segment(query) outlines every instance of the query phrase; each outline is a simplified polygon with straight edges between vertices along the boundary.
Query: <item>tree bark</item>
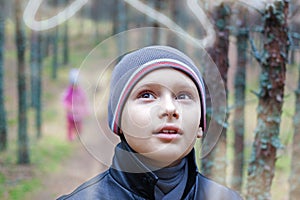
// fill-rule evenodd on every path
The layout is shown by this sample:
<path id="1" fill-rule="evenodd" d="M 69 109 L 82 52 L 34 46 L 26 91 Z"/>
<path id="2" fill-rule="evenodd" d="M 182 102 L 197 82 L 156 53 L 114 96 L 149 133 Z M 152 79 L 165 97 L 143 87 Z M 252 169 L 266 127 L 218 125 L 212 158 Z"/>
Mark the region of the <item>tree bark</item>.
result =
<path id="1" fill-rule="evenodd" d="M 42 38 L 41 33 L 32 30 L 31 35 L 31 60 L 30 64 L 31 72 L 31 104 L 34 109 L 35 109 L 36 115 L 35 119 L 36 123 L 36 132 L 37 138 L 40 138 L 42 134 L 41 131 L 41 101 L 41 79 L 42 59 L 43 55 L 42 54 L 42 47 L 41 49 Z"/>
<path id="2" fill-rule="evenodd" d="M 18 68 L 17 72 L 18 82 L 18 158 L 17 160 L 18 164 L 26 164 L 30 163 L 29 152 L 28 140 L 27 125 L 27 114 L 26 91 L 26 80 L 25 57 L 26 43 L 24 27 L 22 16 L 22 0 L 15 0 L 15 4 L 16 26 L 15 25 L 16 31 L 16 36 L 17 58 Z"/>
<path id="3" fill-rule="evenodd" d="M 277 149 L 281 147 L 281 143 L 279 137 L 282 108 L 283 103 L 286 67 L 286 65 L 288 54 L 288 27 L 287 23 L 288 11 L 288 0 L 280 0 L 266 7 L 263 17 L 264 21 L 263 38 L 264 46 L 262 55 L 259 60 L 262 68 L 260 79 L 260 90 L 258 94 L 259 102 L 257 110 L 258 114 L 257 126 L 248 171 L 247 199 L 271 199 L 270 191 L 275 171 L 276 153 Z"/>
<path id="4" fill-rule="evenodd" d="M 65 65 L 69 64 L 69 33 L 68 29 L 69 30 L 68 26 L 69 26 L 67 22 L 65 22 L 64 29 L 63 46 L 63 64 Z"/>
<path id="5" fill-rule="evenodd" d="M 64 27 L 63 44 L 63 64 L 66 65 L 69 63 L 69 25 L 68 20 L 64 23 Z M 69 0 L 65 0 L 66 4 L 70 3 L 69 2 Z"/>
<path id="6" fill-rule="evenodd" d="M 58 26 L 55 26 L 52 35 L 52 55 L 53 53 L 52 62 L 52 74 L 51 78 L 54 80 L 57 79 L 58 62 L 58 46 L 59 34 L 59 30 Z M 60 0 L 54 0 L 54 5 L 57 9 L 58 5 L 58 1 Z"/>
<path id="7" fill-rule="evenodd" d="M 299 177 L 300 173 L 300 167 L 299 163 L 300 155 L 300 106 L 300 64 L 298 64 L 298 86 L 296 91 L 295 92 L 295 112 L 293 120 L 294 131 L 292 148 L 291 165 L 291 170 L 289 180 L 290 189 L 289 192 L 289 199 L 291 200 L 295 200 L 299 199 L 300 195 L 300 181 L 298 177 Z M 294 24 L 293 30 L 299 30 L 300 27 L 299 24 Z M 294 46 L 299 46 L 299 40 L 292 41 Z M 290 4 L 290 6 L 294 5 L 297 3 L 293 0 Z M 294 64 L 295 58 L 291 59 L 293 60 L 292 64 Z M 297 52 L 295 52 L 292 47 L 293 54 Z"/>
<path id="8" fill-rule="evenodd" d="M 36 79 L 37 84 L 36 91 L 37 89 L 36 95 L 37 93 L 37 100 L 35 108 L 36 108 L 36 134 L 37 138 L 41 138 L 42 134 L 42 64 L 43 57 L 42 52 L 42 46 L 41 48 L 42 42 L 42 37 L 41 33 L 38 33 L 37 44 L 38 44 L 37 49 L 38 55 L 37 64 L 38 62 L 37 69 L 37 81 Z"/>
<path id="9" fill-rule="evenodd" d="M 4 75 L 4 56 L 5 36 L 5 9 L 6 1 L 4 0 L 0 0 L 0 151 L 2 151 L 6 150 L 7 146 L 7 133 L 6 114 L 4 100 L 4 91 L 3 87 L 4 83 L 3 79 Z"/>
<path id="10" fill-rule="evenodd" d="M 160 27 L 159 23 L 157 21 L 153 21 L 153 22 L 152 26 L 156 28 L 153 31 L 152 39 L 153 43 L 154 44 L 158 44 L 160 40 L 160 32 L 158 28 Z M 154 5 L 154 9 L 160 12 L 161 10 L 161 0 L 152 0 Z"/>
<path id="11" fill-rule="evenodd" d="M 231 14 L 230 5 L 226 3 L 222 3 L 215 7 L 211 14 L 211 18 L 213 19 L 216 33 L 217 36 L 214 44 L 212 48 L 208 49 L 209 54 L 217 66 L 218 68 L 224 83 L 226 91 L 226 97 L 227 95 L 227 73 L 229 66 L 228 54 L 229 44 L 229 30 L 228 28 L 230 16 Z M 222 184 L 226 185 L 226 179 L 227 157 L 226 153 L 227 149 L 226 135 L 227 129 L 227 116 L 224 122 L 219 122 L 222 123 L 223 129 L 220 137 L 218 142 L 213 150 L 207 157 L 202 160 L 202 169 L 204 174 L 212 178 L 218 182 Z M 228 109 L 226 108 L 218 108 L 221 109 Z"/>
<path id="12" fill-rule="evenodd" d="M 294 123 L 294 129 L 293 142 L 292 149 L 291 166 L 291 170 L 289 180 L 290 189 L 289 194 L 290 200 L 298 200 L 300 196 L 300 179 L 299 181 L 300 167 L 299 163 L 300 155 L 300 105 L 300 66 L 298 66 L 298 87 L 296 91 L 295 92 L 296 97 L 295 104 L 296 110 L 295 108 Z"/>
<path id="13" fill-rule="evenodd" d="M 186 3 L 187 2 L 180 0 L 170 0 L 169 3 L 170 7 L 170 11 L 172 20 L 182 28 L 186 30 L 187 29 L 187 25 L 188 23 L 186 21 L 185 16 L 183 13 L 185 12 L 184 7 Z M 179 49 L 183 51 L 184 49 L 184 44 L 183 40 L 178 40 L 178 37 L 175 37 L 175 35 L 173 33 L 169 35 L 167 39 L 167 44 L 174 47 Z"/>
<path id="14" fill-rule="evenodd" d="M 127 30 L 128 26 L 127 11 L 127 7 L 126 3 L 122 0 L 118 0 L 117 9 L 117 25 L 116 29 L 117 33 L 119 33 Z M 117 47 L 119 52 L 118 55 L 121 55 L 121 52 L 124 52 L 127 47 L 127 41 L 119 37 L 117 40 Z"/>
<path id="15" fill-rule="evenodd" d="M 237 10 L 238 13 L 236 21 L 237 34 L 236 38 L 237 38 L 236 46 L 237 44 L 237 67 L 235 75 L 234 86 L 235 90 L 234 97 L 235 106 L 236 106 L 234 113 L 233 125 L 234 133 L 234 161 L 232 181 L 232 188 L 236 190 L 241 192 L 241 190 L 243 183 L 244 156 L 244 143 L 245 121 L 245 100 L 246 78 L 246 74 L 247 52 L 248 46 L 249 32 L 247 22 L 248 18 L 247 14 L 248 12 L 247 8 L 243 7 L 239 7 Z"/>
<path id="16" fill-rule="evenodd" d="M 57 26 L 56 28 L 55 26 L 54 31 L 52 35 L 52 55 L 53 53 L 52 62 L 52 78 L 53 80 L 57 79 L 58 63 L 58 39 L 59 31 Z"/>

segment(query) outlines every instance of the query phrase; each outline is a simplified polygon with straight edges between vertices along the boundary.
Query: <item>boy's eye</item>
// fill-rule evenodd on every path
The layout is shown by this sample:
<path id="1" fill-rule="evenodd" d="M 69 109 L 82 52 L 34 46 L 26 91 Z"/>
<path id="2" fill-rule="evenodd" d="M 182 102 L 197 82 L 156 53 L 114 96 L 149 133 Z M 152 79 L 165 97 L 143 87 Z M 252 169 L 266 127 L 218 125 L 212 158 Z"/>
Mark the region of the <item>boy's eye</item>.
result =
<path id="1" fill-rule="evenodd" d="M 183 100 L 192 99 L 192 96 L 190 94 L 186 93 L 179 93 L 181 94 L 177 95 L 175 99 L 179 100 Z"/>
<path id="2" fill-rule="evenodd" d="M 144 92 L 139 95 L 138 98 L 151 99 L 155 99 L 154 93 L 153 95 L 152 93 L 147 91 L 148 92 Z"/>

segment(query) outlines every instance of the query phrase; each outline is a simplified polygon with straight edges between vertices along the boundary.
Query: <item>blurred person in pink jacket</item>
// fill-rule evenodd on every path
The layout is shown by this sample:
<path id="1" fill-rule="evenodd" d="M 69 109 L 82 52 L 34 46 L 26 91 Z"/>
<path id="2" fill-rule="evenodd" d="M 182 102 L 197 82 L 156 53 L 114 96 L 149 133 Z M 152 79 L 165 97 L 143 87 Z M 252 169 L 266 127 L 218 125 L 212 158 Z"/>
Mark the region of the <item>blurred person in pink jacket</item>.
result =
<path id="1" fill-rule="evenodd" d="M 76 69 L 71 69 L 69 75 L 69 84 L 67 88 L 65 90 L 63 94 L 63 104 L 66 111 L 67 123 L 67 137 L 69 141 L 70 141 L 74 140 L 76 131 L 79 135 L 80 134 L 82 129 L 82 122 L 84 118 L 88 115 L 89 111 L 87 104 L 87 100 L 86 95 L 83 90 L 78 84 L 78 79 L 79 71 Z"/>

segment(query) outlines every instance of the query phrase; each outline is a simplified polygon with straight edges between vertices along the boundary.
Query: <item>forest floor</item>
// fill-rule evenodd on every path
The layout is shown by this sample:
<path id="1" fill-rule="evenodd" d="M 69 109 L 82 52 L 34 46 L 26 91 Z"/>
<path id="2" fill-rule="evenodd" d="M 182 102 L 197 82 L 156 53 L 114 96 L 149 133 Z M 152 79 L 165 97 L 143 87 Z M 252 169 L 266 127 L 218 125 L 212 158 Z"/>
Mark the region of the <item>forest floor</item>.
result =
<path id="1" fill-rule="evenodd" d="M 71 192 L 78 186 L 85 181 L 95 176 L 99 173 L 106 169 L 106 166 L 97 161 L 84 147 L 81 142 L 79 138 L 73 141 L 75 147 L 70 157 L 64 160 L 61 164 L 60 170 L 50 174 L 42 175 L 41 174 L 39 178 L 43 181 L 40 189 L 31 194 L 28 194 L 26 199 L 30 200 L 41 199 L 47 200 L 54 199 L 64 194 L 67 194 Z M 89 142 L 89 145 L 100 145 L 105 149 L 105 143 L 101 144 L 96 144 L 93 135 L 86 133 L 95 130 L 96 124 L 85 124 L 85 129 L 82 134 L 86 134 L 86 142 Z"/>

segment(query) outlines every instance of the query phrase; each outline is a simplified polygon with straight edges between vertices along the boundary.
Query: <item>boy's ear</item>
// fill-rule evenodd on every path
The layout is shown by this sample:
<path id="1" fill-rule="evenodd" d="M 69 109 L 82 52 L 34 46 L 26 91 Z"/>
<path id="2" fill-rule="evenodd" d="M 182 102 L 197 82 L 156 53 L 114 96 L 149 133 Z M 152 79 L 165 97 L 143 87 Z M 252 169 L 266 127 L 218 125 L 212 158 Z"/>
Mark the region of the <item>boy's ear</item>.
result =
<path id="1" fill-rule="evenodd" d="M 202 138 L 203 134 L 202 126 L 201 128 L 200 126 L 197 132 L 197 138 Z"/>

